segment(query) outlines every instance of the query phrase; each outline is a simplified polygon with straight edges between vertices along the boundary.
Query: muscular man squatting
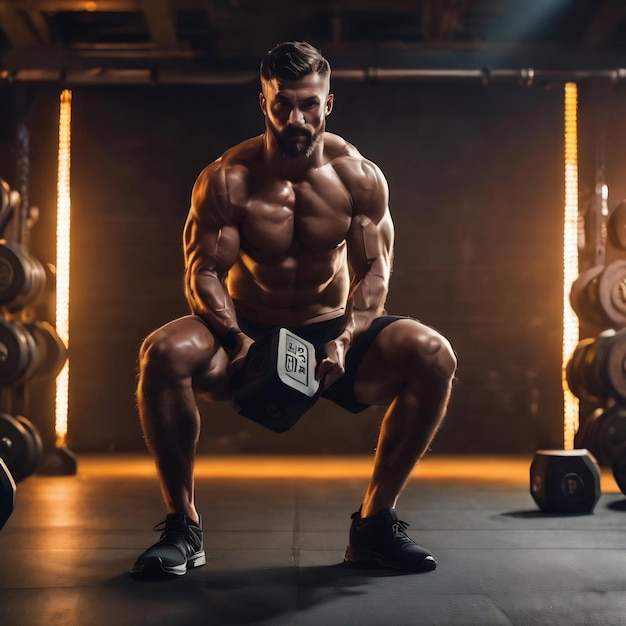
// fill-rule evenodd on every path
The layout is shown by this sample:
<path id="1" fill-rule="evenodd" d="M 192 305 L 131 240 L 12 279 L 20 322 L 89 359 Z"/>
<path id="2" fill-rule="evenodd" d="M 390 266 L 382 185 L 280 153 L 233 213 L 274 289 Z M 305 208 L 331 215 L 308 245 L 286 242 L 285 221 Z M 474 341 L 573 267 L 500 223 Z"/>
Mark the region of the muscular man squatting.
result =
<path id="1" fill-rule="evenodd" d="M 419 572 L 436 568 L 434 557 L 405 533 L 406 524 L 397 518 L 395 505 L 414 468 L 428 448 L 446 412 L 457 361 L 448 341 L 434 330 L 409 317 L 383 314 L 392 266 L 394 231 L 388 204 L 388 185 L 380 169 L 339 136 L 326 132 L 326 119 L 333 109 L 329 63 L 315 47 L 303 42 L 286 42 L 269 51 L 262 63 L 260 104 L 265 120 L 265 133 L 234 146 L 201 172 L 192 191 L 191 206 L 184 229 L 185 289 L 192 314 L 170 322 L 148 336 L 141 347 L 137 404 L 146 442 L 155 459 L 167 513 L 160 541 L 141 554 L 130 572 L 139 577 L 182 575 L 189 569 L 205 564 L 200 515 L 194 501 L 194 459 L 201 425 L 196 400 L 223 401 L 231 398 L 233 374 L 242 364 L 252 343 L 273 327 L 287 327 L 316 346 L 322 395 L 355 414 L 374 404 L 387 407 L 379 435 L 371 478 L 357 512 L 352 516 L 345 562 Z"/>

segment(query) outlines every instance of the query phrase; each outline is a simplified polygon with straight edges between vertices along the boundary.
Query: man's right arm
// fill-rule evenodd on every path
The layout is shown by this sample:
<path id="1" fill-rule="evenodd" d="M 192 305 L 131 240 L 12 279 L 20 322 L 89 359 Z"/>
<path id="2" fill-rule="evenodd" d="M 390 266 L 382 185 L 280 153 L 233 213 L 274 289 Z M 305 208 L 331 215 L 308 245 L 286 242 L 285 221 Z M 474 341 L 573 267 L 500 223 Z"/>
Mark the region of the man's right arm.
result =
<path id="1" fill-rule="evenodd" d="M 184 230 L 185 288 L 186 296 L 192 312 L 201 317 L 232 355 L 238 351 L 240 340 L 236 311 L 225 284 L 228 272 L 238 258 L 240 246 L 238 225 L 239 211 L 230 202 L 226 172 L 219 160 L 205 169 L 197 179 L 192 192 L 191 206 Z"/>

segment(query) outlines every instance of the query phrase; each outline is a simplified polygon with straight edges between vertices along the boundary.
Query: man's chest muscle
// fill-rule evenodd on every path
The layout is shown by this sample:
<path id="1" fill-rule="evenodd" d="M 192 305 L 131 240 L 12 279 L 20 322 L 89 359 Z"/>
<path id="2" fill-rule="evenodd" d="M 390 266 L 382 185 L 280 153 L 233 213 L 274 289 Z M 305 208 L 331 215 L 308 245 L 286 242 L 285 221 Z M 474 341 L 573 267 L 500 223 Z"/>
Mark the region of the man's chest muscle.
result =
<path id="1" fill-rule="evenodd" d="M 283 181 L 263 185 L 254 190 L 248 201 L 241 229 L 243 249 L 254 257 L 276 256 L 293 254 L 295 248 L 303 248 L 311 252 L 322 252 L 334 249 L 344 240 L 350 225 L 351 211 L 349 198 L 343 187 L 316 185 L 306 182 L 296 185 Z"/>

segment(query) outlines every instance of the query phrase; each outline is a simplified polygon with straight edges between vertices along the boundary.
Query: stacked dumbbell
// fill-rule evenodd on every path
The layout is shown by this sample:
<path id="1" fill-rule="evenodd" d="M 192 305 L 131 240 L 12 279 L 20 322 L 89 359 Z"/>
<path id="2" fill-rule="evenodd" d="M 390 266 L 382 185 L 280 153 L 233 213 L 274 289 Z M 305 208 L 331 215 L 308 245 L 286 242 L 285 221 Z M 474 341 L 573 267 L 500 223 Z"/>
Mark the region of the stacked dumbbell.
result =
<path id="1" fill-rule="evenodd" d="M 45 319 L 52 315 L 52 305 L 56 289 L 55 268 L 41 262 L 30 253 L 28 245 L 30 230 L 37 220 L 39 210 L 26 204 L 19 192 L 12 190 L 4 180 L 0 179 L 0 461 L 0 475 L 1 499 L 0 528 L 11 512 L 15 484 L 35 472 L 43 464 L 44 448 L 41 435 L 33 423 L 23 417 L 11 417 L 16 413 L 28 415 L 27 403 L 29 383 L 44 379 L 54 380 L 67 360 L 67 349 L 53 325 Z"/>
<path id="2" fill-rule="evenodd" d="M 12 223 L 15 229 L 20 203 L 19 192 L 10 189 L 7 183 L 0 178 L 0 387 L 7 388 L 32 379 L 56 375 L 64 363 L 66 356 L 65 346 L 50 323 L 38 319 L 38 309 L 42 308 L 55 292 L 55 279 L 53 267 L 42 263 L 29 253 L 26 246 L 15 237 L 6 236 Z"/>
<path id="3" fill-rule="evenodd" d="M 581 340 L 572 354 L 566 367 L 566 375 L 569 388 L 589 410 L 589 415 L 583 420 L 576 438 L 577 447 L 588 448 L 594 455 L 600 465 L 612 467 L 615 474 L 622 473 L 617 482 L 626 494 L 626 451 L 621 465 L 625 468 L 618 471 L 616 462 L 626 444 L 626 260 L 618 259 L 606 265 L 598 265 L 583 271 L 572 285 L 570 293 L 570 302 L 581 322 L 581 327 L 588 329 L 590 336 Z M 609 240 L 617 247 L 621 238 L 616 230 L 615 215 L 621 214 L 618 206 L 608 223 Z"/>
<path id="4" fill-rule="evenodd" d="M 17 484 L 35 472 L 43 459 L 44 449 L 41 435 L 37 427 L 29 420 L 22 416 L 13 416 L 0 412 L 0 439 L 3 443 L 1 455 Z"/>
<path id="5" fill-rule="evenodd" d="M 576 437 L 574 450 L 538 450 L 530 469 L 531 495 L 542 511 L 553 513 L 590 513 L 600 497 L 600 465 L 612 466 L 619 486 L 626 494 L 626 260 L 618 259 L 605 265 L 597 265 L 582 272 L 570 288 L 570 303 L 580 320 L 583 331 L 591 335 L 578 343 L 566 366 L 567 383 L 572 393 L 582 401 L 581 406 L 590 407 L 590 417 L 582 421 Z M 622 211 L 624 232 L 620 235 L 626 247 L 626 208 Z"/>
<path id="6" fill-rule="evenodd" d="M 22 416 L 16 416 L 0 413 L 0 530 L 13 512 L 16 492 L 16 483 L 20 482 L 35 472 L 43 459 L 44 450 L 41 436 L 36 426 L 29 420 Z"/>
<path id="7" fill-rule="evenodd" d="M 8 448 L 10 448 L 10 442 L 0 440 L 0 530 L 2 529 L 12 514 L 15 506 L 16 485 L 14 479 L 3 458 Z"/>
<path id="8" fill-rule="evenodd" d="M 20 210 L 20 195 L 0 178 L 0 388 L 8 388 L 35 379 L 56 377 L 63 366 L 67 357 L 66 347 L 51 323 L 38 318 L 39 312 L 54 295 L 56 287 L 54 269 L 49 265 L 42 263 L 29 252 L 22 238 L 6 236 L 9 224 L 17 220 L 16 215 Z M 30 221 L 22 216 L 24 222 Z"/>

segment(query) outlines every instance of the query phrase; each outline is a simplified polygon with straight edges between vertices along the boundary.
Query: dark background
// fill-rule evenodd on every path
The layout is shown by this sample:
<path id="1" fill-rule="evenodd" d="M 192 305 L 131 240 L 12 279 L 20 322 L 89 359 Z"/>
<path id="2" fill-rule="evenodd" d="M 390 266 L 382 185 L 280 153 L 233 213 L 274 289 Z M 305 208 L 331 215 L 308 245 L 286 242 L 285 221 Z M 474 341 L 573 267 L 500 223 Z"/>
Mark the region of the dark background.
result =
<path id="1" fill-rule="evenodd" d="M 561 84 L 522 87 L 516 84 L 488 85 L 447 82 L 358 82 L 335 80 L 336 104 L 327 129 L 344 136 L 381 167 L 389 180 L 396 231 L 396 255 L 388 311 L 417 317 L 447 335 L 459 356 L 459 372 L 448 417 L 432 449 L 444 452 L 528 452 L 540 446 L 561 446 L 561 261 L 563 194 L 563 90 Z M 181 232 L 194 179 L 204 166 L 232 144 L 263 131 L 263 118 L 258 106 L 257 83 L 235 86 L 78 87 L 73 89 L 70 446 L 77 451 L 131 451 L 144 449 L 134 403 L 138 348 L 143 337 L 154 328 L 187 311 L 182 288 Z M 232 452 L 367 452 L 373 448 L 381 411 L 375 408 L 354 416 L 323 400 L 289 433 L 277 436 L 235 415 L 228 405 L 202 405 L 203 425 L 200 450 Z M 31 202 L 41 208 L 41 220 L 32 233 L 31 251 L 43 261 L 54 261 L 58 87 L 37 85 L 2 88 L 10 119 L 18 117 L 15 102 L 31 101 Z M 45 389 L 31 393 L 32 419 L 45 429 L 50 419 Z M 4 175 L 11 183 L 11 124 L 5 124 Z M 612 118 L 609 144 L 625 131 Z M 593 124 L 586 139 L 593 151 Z M 595 121 L 592 97 L 587 118 Z M 609 98 L 619 99 L 619 89 L 612 89 Z"/>

